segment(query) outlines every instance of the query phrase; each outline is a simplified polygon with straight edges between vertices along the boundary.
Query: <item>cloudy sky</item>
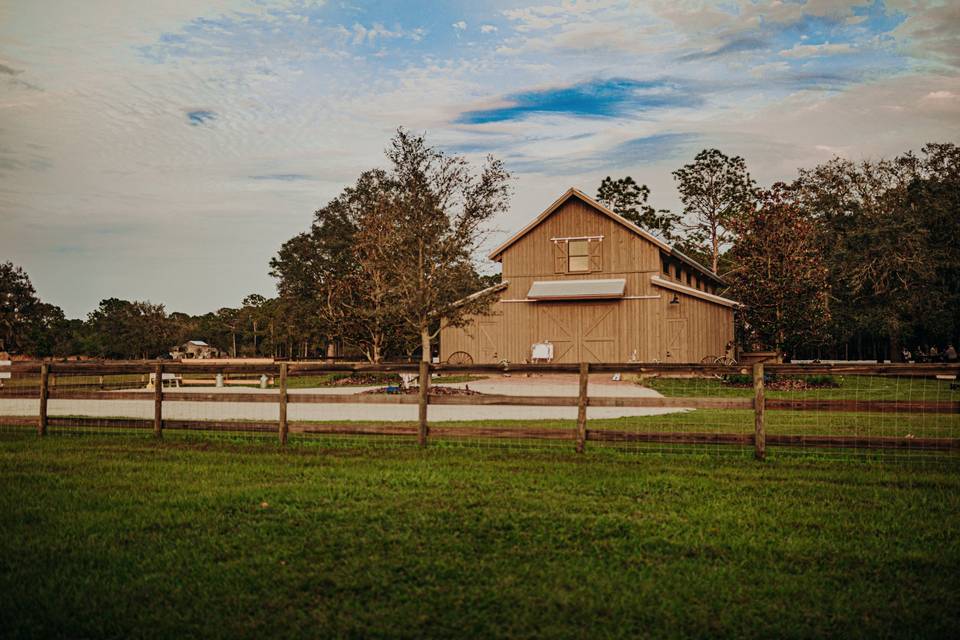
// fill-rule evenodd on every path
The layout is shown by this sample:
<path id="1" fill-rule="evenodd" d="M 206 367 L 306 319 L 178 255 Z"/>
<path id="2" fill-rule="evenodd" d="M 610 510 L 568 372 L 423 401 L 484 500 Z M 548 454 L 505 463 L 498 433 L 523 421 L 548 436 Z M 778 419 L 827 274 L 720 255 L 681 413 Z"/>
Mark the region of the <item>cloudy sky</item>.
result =
<path id="1" fill-rule="evenodd" d="M 479 160 L 488 152 L 504 159 L 516 178 L 512 210 L 497 223 L 503 234 L 517 229 L 571 185 L 593 193 L 603 175 L 630 175 L 651 187 L 653 205 L 678 206 L 670 172 L 710 145 L 744 157 L 761 184 L 785 178 L 838 154 L 853 158 L 889 156 L 931 141 L 960 141 L 960 1 L 890 0 L 886 2 L 796 1 L 497 2 L 189 0 L 0 0 L 0 258 L 24 266 L 44 300 L 61 305 L 70 316 L 83 316 L 103 298 L 148 299 L 191 314 L 234 305 L 248 292 L 274 293 L 267 262 L 284 240 L 308 227 L 313 212 L 366 168 L 381 165 L 383 148 L 398 125 L 426 133 L 432 143 Z"/>

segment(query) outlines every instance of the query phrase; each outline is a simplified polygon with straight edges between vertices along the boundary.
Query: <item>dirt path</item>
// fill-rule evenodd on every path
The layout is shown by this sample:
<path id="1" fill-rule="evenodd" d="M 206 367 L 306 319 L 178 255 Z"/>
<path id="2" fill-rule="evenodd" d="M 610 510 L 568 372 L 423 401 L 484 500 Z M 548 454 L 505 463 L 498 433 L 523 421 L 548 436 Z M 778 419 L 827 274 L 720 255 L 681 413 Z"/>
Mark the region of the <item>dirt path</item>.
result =
<path id="1" fill-rule="evenodd" d="M 288 406 L 289 420 L 297 421 L 416 421 L 418 409 L 416 405 L 328 404 L 294 404 Z M 435 405 L 429 408 L 430 421 L 576 419 L 577 407 Z M 550 375 L 529 377 L 517 375 L 492 377 L 482 380 L 448 386 L 465 387 L 488 394 L 576 397 L 578 392 L 577 376 Z M 193 402 L 180 401 L 165 403 L 163 411 L 166 418 L 201 420 L 278 420 L 278 406 L 266 403 Z M 98 417 L 152 418 L 153 412 L 152 392 L 144 392 L 144 400 L 49 400 L 49 415 L 80 415 Z M 603 397 L 660 397 L 657 392 L 626 381 L 612 382 L 609 375 L 597 375 L 590 378 L 589 394 Z M 671 408 L 588 407 L 588 419 L 661 415 L 688 410 Z M 34 399 L 0 399 L 0 415 L 37 415 L 40 403 Z M 290 394 L 359 394 L 374 387 L 340 387 L 290 390 Z M 174 389 L 169 392 L 186 394 L 197 392 L 278 394 L 276 390 L 226 388 L 218 389 L 204 388 L 200 389 Z"/>

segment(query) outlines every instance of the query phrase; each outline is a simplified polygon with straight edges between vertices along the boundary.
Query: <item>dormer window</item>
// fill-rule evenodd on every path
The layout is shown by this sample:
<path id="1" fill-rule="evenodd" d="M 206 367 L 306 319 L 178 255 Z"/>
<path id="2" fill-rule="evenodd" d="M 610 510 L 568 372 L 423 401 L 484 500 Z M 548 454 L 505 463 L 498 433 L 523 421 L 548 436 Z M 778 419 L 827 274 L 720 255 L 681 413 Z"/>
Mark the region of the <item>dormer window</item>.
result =
<path id="1" fill-rule="evenodd" d="M 568 244 L 568 272 L 585 272 L 590 270 L 589 243 L 587 240 L 570 240 Z"/>

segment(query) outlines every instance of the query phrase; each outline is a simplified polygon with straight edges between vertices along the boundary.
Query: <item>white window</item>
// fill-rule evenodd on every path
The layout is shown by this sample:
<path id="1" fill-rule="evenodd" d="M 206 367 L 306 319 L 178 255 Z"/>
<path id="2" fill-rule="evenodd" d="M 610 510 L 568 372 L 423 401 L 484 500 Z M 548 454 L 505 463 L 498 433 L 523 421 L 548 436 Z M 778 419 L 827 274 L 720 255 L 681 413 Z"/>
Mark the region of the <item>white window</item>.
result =
<path id="1" fill-rule="evenodd" d="M 590 265 L 589 244 L 588 240 L 570 240 L 568 244 L 568 272 L 585 272 L 590 270 Z"/>

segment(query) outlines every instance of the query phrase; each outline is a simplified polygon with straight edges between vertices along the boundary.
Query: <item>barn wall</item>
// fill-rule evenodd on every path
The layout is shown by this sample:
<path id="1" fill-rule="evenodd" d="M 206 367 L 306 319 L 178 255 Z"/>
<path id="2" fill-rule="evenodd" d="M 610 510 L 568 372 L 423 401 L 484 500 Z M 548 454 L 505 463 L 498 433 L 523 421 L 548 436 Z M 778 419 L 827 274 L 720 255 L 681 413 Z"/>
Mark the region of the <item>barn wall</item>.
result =
<path id="1" fill-rule="evenodd" d="M 680 305 L 669 305 L 674 292 L 651 284 L 651 276 L 661 274 L 660 248 L 574 197 L 502 253 L 503 278 L 510 281 L 490 316 L 477 317 L 468 328 L 445 328 L 441 333 L 441 361 L 445 361 L 456 351 L 466 351 L 476 362 L 523 361 L 530 357 L 531 344 L 548 339 L 554 344 L 556 362 L 601 361 L 698 362 L 706 355 L 723 355 L 726 343 L 733 338 L 732 309 L 680 293 Z M 534 280 L 599 279 L 620 278 L 626 279 L 625 299 L 617 301 L 532 302 L 525 299 Z M 556 273 L 553 237 L 602 236 L 600 270 L 587 273 Z"/>
<path id="2" fill-rule="evenodd" d="M 462 328 L 445 328 L 441 333 L 441 360 L 445 361 L 456 351 L 468 352 L 475 362 L 496 362 L 503 359 L 521 363 L 530 356 L 530 347 L 535 342 L 547 340 L 555 344 L 555 362 L 604 361 L 627 362 L 634 358 L 643 362 L 698 362 L 706 356 L 724 356 L 726 343 L 733 340 L 733 314 L 730 308 L 678 292 L 679 305 L 670 305 L 673 292 L 655 288 L 663 293 L 660 298 L 642 300 L 554 302 L 498 302 L 492 316 L 475 317 L 469 326 Z"/>
<path id="3" fill-rule="evenodd" d="M 640 272 L 660 273 L 659 249 L 652 243 L 640 237 L 576 198 L 571 198 L 540 224 L 518 240 L 503 253 L 502 259 L 504 279 L 510 280 L 510 285 L 504 295 L 504 299 L 524 298 L 533 279 L 549 279 L 554 280 L 622 277 Z M 555 273 L 552 237 L 603 236 L 601 247 L 601 270 L 588 273 L 565 274 Z M 628 281 L 627 295 L 642 295 L 645 288 L 639 277 Z"/>
<path id="4" fill-rule="evenodd" d="M 662 362 L 698 362 L 706 356 L 723 356 L 726 351 L 726 344 L 734 339 L 733 312 L 731 308 L 704 300 L 682 293 L 677 293 L 679 304 L 670 304 L 675 292 L 664 289 L 661 307 L 664 319 L 662 340 L 659 358 Z"/>

